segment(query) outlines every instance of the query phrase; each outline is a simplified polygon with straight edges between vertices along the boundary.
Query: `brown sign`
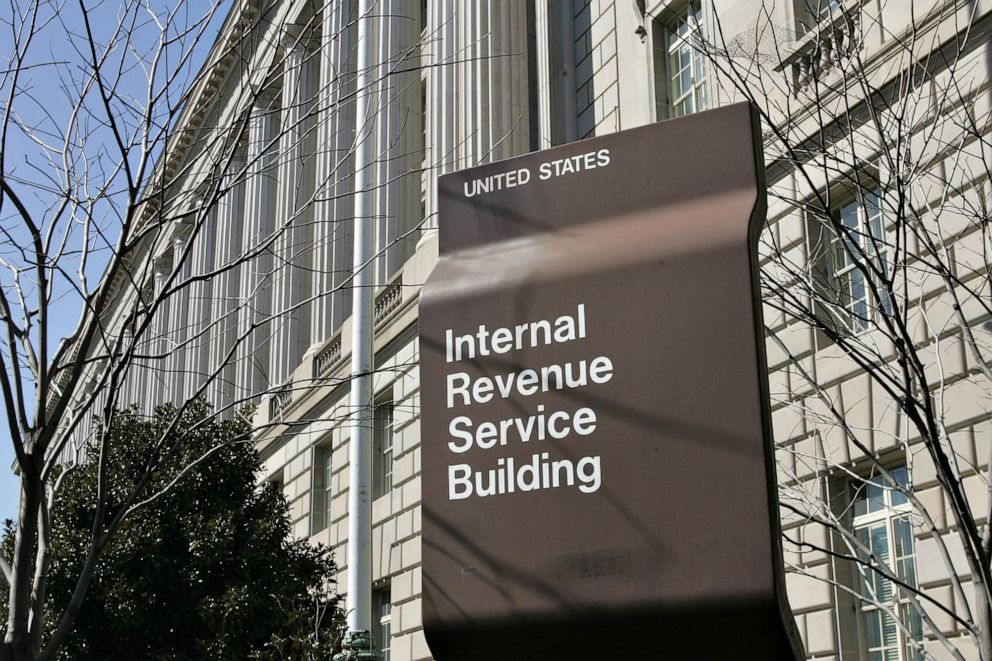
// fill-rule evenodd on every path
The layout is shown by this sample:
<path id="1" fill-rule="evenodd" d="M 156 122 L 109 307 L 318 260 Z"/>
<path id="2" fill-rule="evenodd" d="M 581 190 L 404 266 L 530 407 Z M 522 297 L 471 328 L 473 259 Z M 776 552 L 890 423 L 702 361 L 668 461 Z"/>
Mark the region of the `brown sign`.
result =
<path id="1" fill-rule="evenodd" d="M 766 210 L 757 123 L 747 105 L 736 105 L 459 172 L 440 178 L 440 262 L 423 289 L 420 316 L 422 410 L 424 627 L 429 647 L 439 661 L 634 659 L 790 659 L 802 656 L 784 591 L 756 258 L 757 236 Z"/>

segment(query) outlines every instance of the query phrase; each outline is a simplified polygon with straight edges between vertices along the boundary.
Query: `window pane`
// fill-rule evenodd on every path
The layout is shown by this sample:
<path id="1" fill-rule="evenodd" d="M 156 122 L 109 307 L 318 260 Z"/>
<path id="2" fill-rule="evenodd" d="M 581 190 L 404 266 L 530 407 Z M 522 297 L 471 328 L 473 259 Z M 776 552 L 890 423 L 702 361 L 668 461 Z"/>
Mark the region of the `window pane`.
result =
<path id="1" fill-rule="evenodd" d="M 670 92 L 672 96 L 672 101 L 675 102 L 682 94 L 682 89 L 679 83 L 680 79 L 679 75 L 678 58 L 678 53 L 672 53 L 669 57 L 669 67 L 668 71 L 671 78 Z"/>
<path id="2" fill-rule="evenodd" d="M 871 549 L 878 564 L 888 566 L 890 562 L 890 551 L 885 523 L 881 523 L 870 527 Z M 883 603 L 891 601 L 892 589 L 891 582 L 884 578 L 882 572 L 876 571 L 874 577 L 875 599 Z"/>
<path id="3" fill-rule="evenodd" d="M 903 605 L 901 608 L 902 618 L 910 632 L 914 641 L 922 641 L 923 635 L 922 619 L 917 609 L 909 605 Z M 907 641 L 906 648 L 907 651 L 906 658 L 911 661 L 921 658 L 913 645 Z"/>
<path id="4" fill-rule="evenodd" d="M 904 466 L 895 468 L 890 471 L 893 480 L 899 485 L 908 489 L 909 483 L 908 469 Z"/>
<path id="5" fill-rule="evenodd" d="M 913 555 L 913 541 L 911 524 L 908 517 L 901 517 L 893 520 L 893 530 L 895 546 L 895 555 L 898 559 Z"/>
<path id="6" fill-rule="evenodd" d="M 898 564 L 898 574 L 900 578 L 909 585 L 914 586 L 916 585 L 915 572 L 915 558 L 910 558 L 905 560 L 900 560 Z"/>
<path id="7" fill-rule="evenodd" d="M 896 506 L 906 504 L 908 501 L 907 497 L 901 492 L 893 489 L 891 493 L 891 497 L 893 506 Z"/>
<path id="8" fill-rule="evenodd" d="M 865 491 L 868 502 L 868 512 L 876 512 L 881 511 L 884 507 L 884 491 L 874 479 L 865 486 Z"/>
<path id="9" fill-rule="evenodd" d="M 876 218 L 868 221 L 868 228 L 870 236 L 865 238 L 865 251 L 871 254 L 876 254 L 883 248 L 882 241 L 883 241 L 882 224 L 881 218 Z"/>
<path id="10" fill-rule="evenodd" d="M 886 613 L 881 613 L 882 625 L 882 635 L 884 644 L 887 649 L 886 659 L 892 658 L 898 660 L 898 628 L 893 618 Z"/>
<path id="11" fill-rule="evenodd" d="M 377 405 L 373 412 L 373 498 L 381 497 L 390 491 L 392 487 L 392 442 L 393 406 L 391 402 Z"/>
<path id="12" fill-rule="evenodd" d="M 841 209 L 840 216 L 840 220 L 842 225 L 853 230 L 856 230 L 858 226 L 858 207 L 857 203 L 849 203 Z"/>
<path id="13" fill-rule="evenodd" d="M 323 449 L 324 497 L 324 507 L 325 527 L 329 525 L 331 518 L 332 486 L 332 448 L 325 446 Z"/>
<path id="14" fill-rule="evenodd" d="M 372 599 L 372 626 L 373 646 L 381 653 L 383 661 L 390 661 L 391 643 L 391 591 L 389 586 L 373 590 Z"/>
<path id="15" fill-rule="evenodd" d="M 876 610 L 868 612 L 865 616 L 866 632 L 866 640 L 868 648 L 878 648 L 882 646 L 882 640 L 880 620 L 880 612 Z"/>
<path id="16" fill-rule="evenodd" d="M 313 453 L 311 471 L 312 482 L 311 489 L 311 529 L 310 534 L 315 534 L 327 528 L 329 524 L 331 473 L 331 451 L 327 446 L 319 445 L 313 448 Z"/>
<path id="17" fill-rule="evenodd" d="M 854 509 L 854 517 L 862 516 L 867 513 L 867 500 L 864 495 L 866 487 L 862 484 L 855 484 Z M 864 542 L 867 540 L 861 540 L 860 529 L 858 531 L 858 536 L 860 541 Z"/>
<path id="18" fill-rule="evenodd" d="M 844 245 L 839 241 L 834 241 L 833 246 L 834 266 L 835 272 L 840 272 L 846 269 L 848 265 L 848 259 L 849 259 L 847 251 Z"/>

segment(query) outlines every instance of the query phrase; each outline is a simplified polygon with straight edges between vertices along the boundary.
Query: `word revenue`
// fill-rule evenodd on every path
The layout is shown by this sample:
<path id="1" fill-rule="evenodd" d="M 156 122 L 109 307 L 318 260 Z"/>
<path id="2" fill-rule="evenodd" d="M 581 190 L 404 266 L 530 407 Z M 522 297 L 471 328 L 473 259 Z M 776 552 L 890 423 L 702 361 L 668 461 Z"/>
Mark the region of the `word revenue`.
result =
<path id="1" fill-rule="evenodd" d="M 529 460 L 516 464 L 513 457 L 499 458 L 496 467 L 485 470 L 475 470 L 468 464 L 451 465 L 448 469 L 449 487 L 448 500 L 462 500 L 472 496 L 483 497 L 506 494 L 577 486 L 582 493 L 593 493 L 599 490 L 602 481 L 600 456 L 585 456 L 577 462 L 567 459 L 551 460 L 548 452 L 534 453 Z"/>
<path id="2" fill-rule="evenodd" d="M 613 363 L 607 356 L 599 356 L 589 361 L 584 359 L 574 362 L 547 365 L 536 369 L 528 368 L 515 372 L 472 378 L 466 372 L 456 372 L 447 376 L 447 408 L 452 408 L 458 402 L 464 405 L 474 403 L 488 403 L 496 395 L 505 400 L 515 393 L 525 397 L 554 390 L 573 389 L 593 384 L 605 384 L 613 378 Z"/>
<path id="3" fill-rule="evenodd" d="M 450 328 L 445 333 L 446 359 L 448 363 L 494 354 L 504 354 L 527 347 L 532 348 L 586 338 L 585 304 L 578 304 L 575 316 L 567 315 L 559 317 L 553 322 L 546 320 L 537 320 L 509 327 L 502 327 L 491 330 L 484 324 L 479 326 L 477 332 L 456 336 Z"/>

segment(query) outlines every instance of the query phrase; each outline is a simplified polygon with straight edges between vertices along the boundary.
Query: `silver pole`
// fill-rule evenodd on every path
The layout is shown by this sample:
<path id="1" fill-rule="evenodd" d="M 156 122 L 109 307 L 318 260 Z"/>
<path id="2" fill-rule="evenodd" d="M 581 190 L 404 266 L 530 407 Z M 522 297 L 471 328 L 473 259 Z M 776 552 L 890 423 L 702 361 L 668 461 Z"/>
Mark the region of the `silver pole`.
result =
<path id="1" fill-rule="evenodd" d="M 359 0 L 355 151 L 355 177 L 352 336 L 353 340 L 351 370 L 350 406 L 352 425 L 349 452 L 349 530 L 347 560 L 347 624 L 353 645 L 369 634 L 354 636 L 371 630 L 372 617 L 371 608 L 371 422 L 373 351 L 373 295 L 372 268 L 374 221 L 371 211 L 370 173 L 373 157 L 371 138 L 377 103 L 372 88 L 375 83 L 372 69 L 373 53 L 372 0 Z"/>

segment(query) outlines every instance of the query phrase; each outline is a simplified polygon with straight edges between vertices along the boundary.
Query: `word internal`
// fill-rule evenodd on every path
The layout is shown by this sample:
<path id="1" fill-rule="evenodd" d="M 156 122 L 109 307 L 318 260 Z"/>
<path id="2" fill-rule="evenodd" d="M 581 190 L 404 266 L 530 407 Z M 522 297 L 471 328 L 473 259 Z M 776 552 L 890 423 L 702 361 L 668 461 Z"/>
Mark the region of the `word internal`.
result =
<path id="1" fill-rule="evenodd" d="M 490 331 L 485 324 L 480 325 L 475 333 L 456 336 L 449 328 L 445 333 L 446 359 L 448 363 L 496 354 L 504 354 L 524 348 L 532 348 L 586 338 L 585 315 L 585 304 L 578 304 L 575 317 L 568 315 L 558 317 L 553 323 L 548 320 L 539 320 L 510 327 L 501 327 Z"/>

